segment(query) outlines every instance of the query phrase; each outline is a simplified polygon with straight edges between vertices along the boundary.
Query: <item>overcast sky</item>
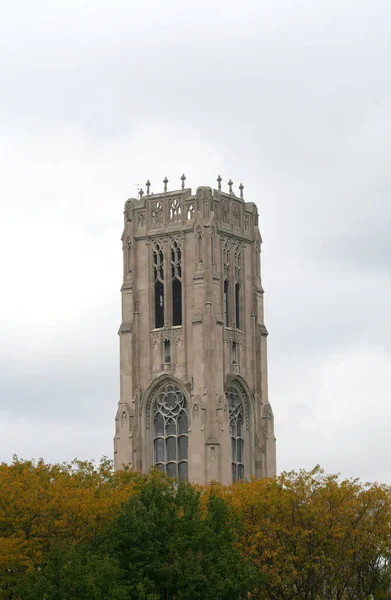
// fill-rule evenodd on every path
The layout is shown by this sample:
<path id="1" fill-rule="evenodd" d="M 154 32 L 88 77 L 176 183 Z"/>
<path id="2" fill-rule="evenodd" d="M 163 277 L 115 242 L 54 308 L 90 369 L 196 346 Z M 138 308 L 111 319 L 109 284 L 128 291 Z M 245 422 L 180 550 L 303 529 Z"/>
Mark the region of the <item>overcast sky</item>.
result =
<path id="1" fill-rule="evenodd" d="M 149 178 L 154 192 L 161 191 L 165 175 L 171 189 L 178 188 L 183 171 L 190 186 L 215 185 L 217 175 L 245 186 L 245 200 L 258 203 L 263 241 L 262 262 L 269 358 L 269 393 L 275 416 L 279 471 L 322 465 L 326 471 L 391 483 L 391 308 L 391 0 L 143 0 L 66 0 L 0 0 L 0 201 L 1 205 L 0 418 L 0 461 L 10 461 L 13 454 L 55 461 L 111 455 L 119 387 L 118 327 L 120 322 L 122 204 Z"/>

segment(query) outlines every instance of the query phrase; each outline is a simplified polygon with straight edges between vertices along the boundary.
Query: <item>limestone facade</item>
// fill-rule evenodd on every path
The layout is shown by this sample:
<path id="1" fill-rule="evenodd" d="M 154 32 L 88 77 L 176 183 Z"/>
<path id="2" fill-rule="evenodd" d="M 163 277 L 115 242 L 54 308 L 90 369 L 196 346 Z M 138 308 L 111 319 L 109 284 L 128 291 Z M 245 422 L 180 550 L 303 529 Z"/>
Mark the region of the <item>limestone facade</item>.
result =
<path id="1" fill-rule="evenodd" d="M 220 176 L 217 188 L 198 187 L 194 195 L 182 175 L 182 189 L 168 192 L 165 178 L 163 193 L 151 194 L 149 181 L 146 194 L 140 191 L 139 198 L 126 200 L 124 213 L 123 248 L 122 321 L 119 331 L 120 343 L 120 397 L 115 425 L 114 451 L 116 469 L 127 464 L 146 473 L 154 464 L 172 476 L 203 484 L 214 480 L 226 484 L 240 478 L 276 476 L 276 456 L 273 415 L 268 398 L 267 357 L 267 331 L 265 327 L 260 265 L 261 238 L 258 227 L 258 212 L 255 203 L 244 201 L 242 184 L 238 197 L 232 190 L 231 179 L 228 192 L 222 191 Z"/>

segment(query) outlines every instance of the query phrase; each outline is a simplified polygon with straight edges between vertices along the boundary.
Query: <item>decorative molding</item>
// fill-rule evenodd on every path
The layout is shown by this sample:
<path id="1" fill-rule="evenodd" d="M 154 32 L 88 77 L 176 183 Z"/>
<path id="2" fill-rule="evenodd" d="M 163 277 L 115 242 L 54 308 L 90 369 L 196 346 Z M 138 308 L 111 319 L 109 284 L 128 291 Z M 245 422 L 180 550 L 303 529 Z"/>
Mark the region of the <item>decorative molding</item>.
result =
<path id="1" fill-rule="evenodd" d="M 230 202 L 229 200 L 224 198 L 221 204 L 221 210 L 222 222 L 229 225 L 230 223 Z"/>
<path id="2" fill-rule="evenodd" d="M 122 323 L 118 331 L 118 335 L 120 335 L 124 333 L 132 332 L 132 329 L 133 323 Z"/>
<path id="3" fill-rule="evenodd" d="M 160 198 L 156 200 L 152 201 L 150 207 L 150 212 L 151 220 L 150 218 L 151 226 L 155 227 L 163 225 L 163 202 Z"/>
<path id="4" fill-rule="evenodd" d="M 146 214 L 145 210 L 141 210 L 136 213 L 137 215 L 137 228 L 142 228 L 144 227 Z"/>
<path id="5" fill-rule="evenodd" d="M 161 330 L 157 330 L 159 331 L 153 331 L 151 332 L 152 338 L 152 346 L 155 347 L 160 347 L 161 345 L 161 339 L 162 337 Z"/>
<path id="6" fill-rule="evenodd" d="M 240 216 L 241 218 L 241 212 L 240 205 L 236 202 L 232 202 L 232 225 L 237 228 L 241 227 L 241 222 Z"/>
<path id="7" fill-rule="evenodd" d="M 237 343 L 241 349 L 244 349 L 245 337 L 245 335 L 243 331 L 237 329 L 231 328 L 225 328 L 225 343 L 228 347 L 229 346 L 233 343 Z"/>
<path id="8" fill-rule="evenodd" d="M 203 321 L 203 315 L 201 314 L 195 314 L 194 316 L 193 314 L 192 323 L 195 324 L 202 323 Z"/>
<path id="9" fill-rule="evenodd" d="M 191 220 L 195 217 L 196 209 L 196 202 L 195 200 L 191 200 L 187 202 L 186 203 L 186 214 L 187 220 Z"/>
<path id="10" fill-rule="evenodd" d="M 182 221 L 182 202 L 180 197 L 176 197 L 169 200 L 169 221 L 171 222 L 175 222 Z"/>
<path id="11" fill-rule="evenodd" d="M 230 408 L 230 414 L 232 409 L 231 408 L 235 403 L 236 407 L 239 403 L 243 406 L 245 414 L 246 429 L 249 430 L 250 428 L 250 410 L 249 399 L 245 391 L 238 380 L 232 379 L 227 388 L 225 393 L 228 405 Z"/>
<path id="12" fill-rule="evenodd" d="M 183 331 L 182 327 L 175 326 L 173 327 L 164 327 L 160 329 L 156 329 L 151 331 L 152 344 L 153 347 L 162 347 L 164 341 L 168 341 L 172 344 L 179 345 L 183 345 Z"/>

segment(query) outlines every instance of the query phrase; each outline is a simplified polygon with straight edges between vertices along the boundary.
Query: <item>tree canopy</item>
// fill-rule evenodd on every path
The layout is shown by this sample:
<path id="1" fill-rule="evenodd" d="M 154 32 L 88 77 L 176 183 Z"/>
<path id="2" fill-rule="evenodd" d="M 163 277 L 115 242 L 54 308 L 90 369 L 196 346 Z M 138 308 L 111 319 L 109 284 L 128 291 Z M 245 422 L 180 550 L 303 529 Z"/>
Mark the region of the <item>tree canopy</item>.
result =
<path id="1" fill-rule="evenodd" d="M 156 470 L 146 475 L 128 470 L 115 472 L 107 459 L 97 466 L 87 462 L 55 465 L 15 459 L 11 465 L 0 464 L 0 600 L 237 600 L 251 598 L 255 600 L 337 600 L 391 599 L 391 489 L 387 486 L 327 475 L 318 467 L 311 471 L 284 473 L 275 479 L 253 480 L 224 487 L 217 484 L 203 487 L 185 483 L 178 486 Z"/>

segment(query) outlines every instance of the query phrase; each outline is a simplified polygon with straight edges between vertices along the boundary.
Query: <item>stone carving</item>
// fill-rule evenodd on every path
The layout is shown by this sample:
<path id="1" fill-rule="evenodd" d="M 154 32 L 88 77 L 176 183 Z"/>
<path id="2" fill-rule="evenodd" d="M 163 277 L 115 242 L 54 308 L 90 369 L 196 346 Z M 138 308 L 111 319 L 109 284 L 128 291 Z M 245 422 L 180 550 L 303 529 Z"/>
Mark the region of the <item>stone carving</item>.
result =
<path id="1" fill-rule="evenodd" d="M 203 213 L 204 218 L 209 218 L 211 210 L 213 210 L 213 206 L 212 191 L 210 188 L 203 188 L 198 188 L 197 193 L 198 207 L 198 211 Z"/>
<path id="2" fill-rule="evenodd" d="M 244 227 L 245 231 L 248 231 L 249 229 L 249 222 L 250 218 L 248 214 L 245 214 L 244 217 Z"/>
<path id="3" fill-rule="evenodd" d="M 126 222 L 131 222 L 132 220 L 133 203 L 130 199 L 126 201 L 125 206 L 125 212 Z"/>
<path id="4" fill-rule="evenodd" d="M 144 227 L 145 219 L 146 214 L 144 210 L 140 211 L 138 211 L 137 216 L 137 227 L 140 228 Z"/>
<path id="5" fill-rule="evenodd" d="M 190 201 L 186 203 L 187 216 L 187 220 L 191 220 L 194 218 L 195 214 L 195 201 L 193 200 Z"/>
<path id="6" fill-rule="evenodd" d="M 222 206 L 222 219 L 223 223 L 228 224 L 230 223 L 230 205 L 229 200 L 225 199 L 223 199 Z"/>
<path id="7" fill-rule="evenodd" d="M 181 221 L 182 217 L 182 208 L 181 199 L 179 198 L 175 198 L 170 200 L 169 207 L 169 218 L 170 222 L 174 222 Z"/>
<path id="8" fill-rule="evenodd" d="M 163 242 L 160 240 L 155 240 L 153 244 L 152 251 L 152 265 L 154 273 L 154 282 L 159 281 L 164 284 L 164 263 Z"/>
<path id="9" fill-rule="evenodd" d="M 237 380 L 233 380 L 230 384 L 226 392 L 226 396 L 229 408 L 230 408 L 230 418 L 231 416 L 231 410 L 236 411 L 240 410 L 240 406 L 244 407 L 246 426 L 247 431 L 250 427 L 250 413 L 249 400 L 246 394 Z"/>
<path id="10" fill-rule="evenodd" d="M 233 226 L 239 228 L 240 228 L 241 224 L 240 223 L 240 207 L 238 203 L 234 202 L 232 205 L 232 214 Z"/>
<path id="11" fill-rule="evenodd" d="M 183 342 L 183 337 L 182 328 L 174 330 L 174 340 L 176 345 L 181 346 L 182 346 Z"/>
<path id="12" fill-rule="evenodd" d="M 244 349 L 245 338 L 245 334 L 241 331 L 237 329 L 233 329 L 227 328 L 225 330 L 225 342 L 226 346 L 231 347 L 233 343 L 237 343 L 241 349 Z"/>
<path id="13" fill-rule="evenodd" d="M 178 237 L 174 237 L 169 239 L 170 249 L 170 256 L 169 254 L 171 273 L 171 282 L 175 279 L 181 280 L 182 270 L 181 242 Z"/>
<path id="14" fill-rule="evenodd" d="M 152 334 L 152 345 L 154 348 L 162 346 L 161 345 L 161 340 L 162 336 L 161 335 L 161 331 L 153 331 Z"/>
<path id="15" fill-rule="evenodd" d="M 132 272 L 132 243 L 129 237 L 126 239 L 127 257 L 127 272 L 130 273 Z"/>
<path id="16" fill-rule="evenodd" d="M 183 332 L 182 327 L 177 326 L 172 328 L 170 327 L 165 327 L 161 329 L 157 330 L 153 330 L 151 333 L 152 339 L 152 346 L 155 348 L 160 348 L 164 341 L 168 341 L 172 344 L 180 346 L 183 344 Z"/>
<path id="17" fill-rule="evenodd" d="M 226 279 L 228 276 L 230 268 L 230 243 L 228 239 L 224 238 L 222 238 L 223 254 L 223 264 L 224 278 Z"/>
<path id="18" fill-rule="evenodd" d="M 203 233 L 203 229 L 201 226 L 197 226 L 196 231 L 197 242 L 198 248 L 198 261 L 199 263 L 203 262 L 202 251 L 202 243 Z"/>
<path id="19" fill-rule="evenodd" d="M 163 203 L 160 199 L 155 201 L 151 202 L 151 225 L 157 227 L 155 226 L 159 226 L 163 224 Z"/>
<path id="20" fill-rule="evenodd" d="M 234 269 L 235 281 L 236 283 L 240 283 L 241 277 L 241 247 L 239 242 L 235 241 L 233 245 L 233 249 Z"/>

